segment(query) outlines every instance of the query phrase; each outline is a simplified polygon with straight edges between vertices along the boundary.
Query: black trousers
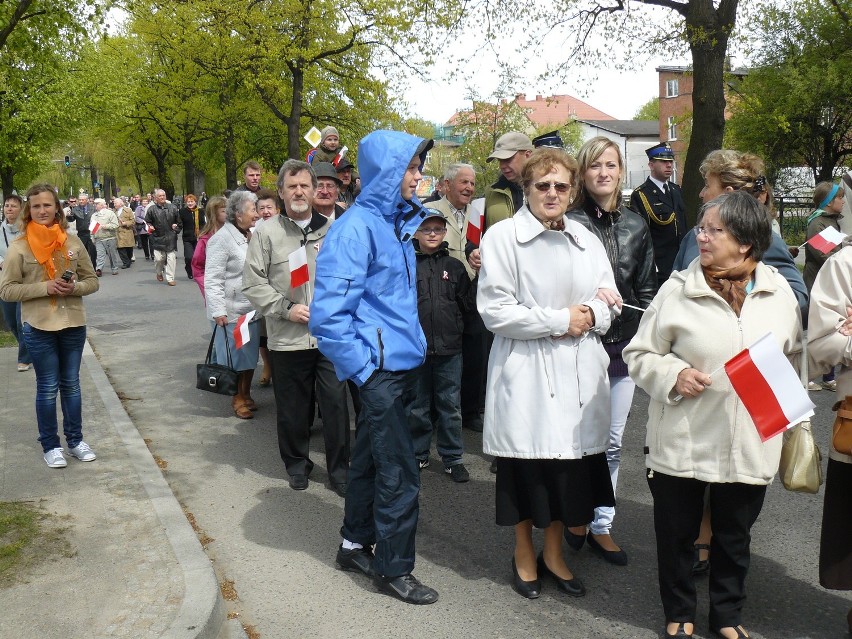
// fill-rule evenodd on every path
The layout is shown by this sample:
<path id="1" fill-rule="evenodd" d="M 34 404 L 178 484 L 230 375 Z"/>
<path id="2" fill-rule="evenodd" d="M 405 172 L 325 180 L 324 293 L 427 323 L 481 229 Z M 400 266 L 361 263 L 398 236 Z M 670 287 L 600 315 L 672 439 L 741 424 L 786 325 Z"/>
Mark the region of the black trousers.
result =
<path id="1" fill-rule="evenodd" d="M 309 456 L 310 434 L 308 417 L 312 408 L 311 395 L 316 383 L 317 398 L 322 415 L 327 467 L 330 481 L 335 484 L 346 484 L 350 453 L 349 419 L 345 384 L 337 379 L 332 363 L 316 349 L 294 351 L 269 351 L 272 373 L 272 383 L 276 401 L 278 442 L 280 454 L 289 475 L 310 474 L 314 465 Z"/>
<path id="2" fill-rule="evenodd" d="M 97 253 L 95 245 L 91 237 L 90 233 L 78 233 L 78 238 L 83 244 L 87 251 L 92 263 L 93 269 L 97 263 Z"/>
<path id="3" fill-rule="evenodd" d="M 146 260 L 153 257 L 153 250 L 150 245 L 150 234 L 139 234 L 138 239 L 139 243 L 144 253 Z"/>
<path id="4" fill-rule="evenodd" d="M 460 398 L 462 418 L 464 423 L 474 420 L 479 420 L 484 407 L 487 365 L 490 348 L 493 337 L 487 330 L 478 313 L 466 314 L 464 332 L 462 338 L 462 372 Z"/>
<path id="5" fill-rule="evenodd" d="M 132 262 L 133 251 L 133 247 L 122 247 L 117 249 L 120 257 L 122 261 L 122 265 L 126 268 L 131 266 Z"/>
<path id="6" fill-rule="evenodd" d="M 358 417 L 341 533 L 345 539 L 367 546 L 375 544 L 374 568 L 379 575 L 394 577 L 412 573 L 415 561 L 415 538 L 419 512 L 420 476 L 407 416 L 409 406 L 413 397 L 415 376 L 410 372 L 377 371 L 360 389 L 361 409 Z"/>
<path id="7" fill-rule="evenodd" d="M 654 522 L 657 546 L 659 586 L 666 622 L 694 622 L 696 618 L 696 589 L 692 569 L 694 558 L 694 543 L 698 535 L 703 512 L 705 491 L 708 495 L 712 529 L 709 584 L 710 602 L 709 622 L 712 629 L 740 625 L 742 608 L 745 600 L 745 581 L 750 563 L 750 530 L 761 511 L 767 486 L 738 483 L 709 483 L 693 479 L 675 477 L 649 470 L 647 476 L 654 503 Z"/>
<path id="8" fill-rule="evenodd" d="M 183 239 L 183 252 L 186 272 L 188 277 L 192 277 L 191 263 L 197 243 L 197 239 L 193 238 L 191 239 Z"/>

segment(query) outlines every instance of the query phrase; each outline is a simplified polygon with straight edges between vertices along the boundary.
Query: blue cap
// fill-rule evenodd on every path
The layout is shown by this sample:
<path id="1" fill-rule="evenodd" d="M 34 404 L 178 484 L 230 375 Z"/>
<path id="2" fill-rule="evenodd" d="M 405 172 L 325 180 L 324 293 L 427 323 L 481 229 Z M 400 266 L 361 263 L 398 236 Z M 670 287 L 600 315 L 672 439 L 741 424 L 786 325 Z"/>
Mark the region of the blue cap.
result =
<path id="1" fill-rule="evenodd" d="M 561 149 L 564 147 L 562 138 L 559 134 L 558 129 L 541 135 L 535 138 L 533 138 L 532 143 L 535 148 L 556 148 Z"/>
<path id="2" fill-rule="evenodd" d="M 655 160 L 674 161 L 675 159 L 673 150 L 668 142 L 662 142 L 652 147 L 645 150 L 646 154 L 649 160 Z"/>

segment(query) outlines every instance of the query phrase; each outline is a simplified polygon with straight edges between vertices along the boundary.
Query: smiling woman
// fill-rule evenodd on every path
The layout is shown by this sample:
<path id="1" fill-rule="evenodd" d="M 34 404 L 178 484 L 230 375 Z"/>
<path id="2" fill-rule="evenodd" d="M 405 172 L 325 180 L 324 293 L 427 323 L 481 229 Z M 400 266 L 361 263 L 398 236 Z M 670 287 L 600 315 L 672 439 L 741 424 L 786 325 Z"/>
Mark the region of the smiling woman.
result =
<path id="1" fill-rule="evenodd" d="M 63 429 L 70 454 L 82 461 L 93 461 L 96 455 L 83 440 L 82 425 L 82 400 L 79 381 L 79 370 L 86 337 L 86 317 L 81 297 L 99 290 L 98 280 L 85 247 L 77 237 L 65 233 L 66 223 L 54 186 L 39 183 L 28 190 L 21 224 L 24 236 L 9 247 L 0 277 L 0 299 L 21 302 L 22 332 L 32 359 L 36 377 L 36 413 L 41 444 L 47 466 L 54 468 L 66 467 L 67 463 L 62 453 L 58 431 L 56 397 L 58 392 L 62 394 Z"/>

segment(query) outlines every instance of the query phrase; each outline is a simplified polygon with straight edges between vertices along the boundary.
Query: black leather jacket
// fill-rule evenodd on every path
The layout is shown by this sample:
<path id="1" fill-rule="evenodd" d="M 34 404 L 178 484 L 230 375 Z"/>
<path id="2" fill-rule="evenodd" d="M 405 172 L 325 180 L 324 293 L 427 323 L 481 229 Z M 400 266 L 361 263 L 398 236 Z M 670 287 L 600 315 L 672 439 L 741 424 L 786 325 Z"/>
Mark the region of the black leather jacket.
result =
<path id="1" fill-rule="evenodd" d="M 427 341 L 427 355 L 447 356 L 461 353 L 465 314 L 476 307 L 471 292 L 471 282 L 464 266 L 459 260 L 449 255 L 446 242 L 437 252 L 429 255 L 419 252 L 419 246 L 415 240 L 417 268 L 418 310 L 420 322 Z"/>
<path id="2" fill-rule="evenodd" d="M 565 217 L 578 221 L 595 234 L 603 244 L 612 266 L 618 291 L 625 303 L 644 308 L 650 304 L 657 290 L 653 246 L 649 229 L 646 223 L 639 215 L 623 206 L 619 211 L 607 212 L 602 210 L 591 200 L 587 200 L 582 209 L 575 209 L 567 212 Z M 641 312 L 624 307 L 620 316 L 615 318 L 608 333 L 601 339 L 605 343 L 615 343 L 631 339 L 636 334 L 641 317 Z"/>

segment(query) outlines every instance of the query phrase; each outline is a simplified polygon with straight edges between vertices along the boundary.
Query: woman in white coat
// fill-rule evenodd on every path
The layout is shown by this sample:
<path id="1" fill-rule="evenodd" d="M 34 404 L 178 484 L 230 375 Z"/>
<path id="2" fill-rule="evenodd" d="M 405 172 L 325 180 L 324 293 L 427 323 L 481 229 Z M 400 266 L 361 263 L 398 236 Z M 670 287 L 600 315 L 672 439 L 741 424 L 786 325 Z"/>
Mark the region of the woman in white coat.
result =
<path id="1" fill-rule="evenodd" d="M 512 217 L 489 228 L 482 241 L 477 306 L 487 328 L 496 335 L 489 359 L 483 443 L 485 453 L 496 456 L 496 518 L 498 525 L 515 526 L 515 548 L 512 563 L 514 589 L 525 598 L 536 598 L 540 595 L 542 574 L 554 577 L 559 589 L 570 596 L 584 596 L 586 589 L 565 564 L 562 548 L 563 528 L 589 525 L 596 506 L 615 505 L 605 454 L 610 416 L 607 368 L 609 360 L 600 340 L 611 324 L 610 304 L 620 304 L 610 263 L 599 240 L 581 224 L 564 218 L 577 175 L 577 162 L 558 149 L 538 149 L 530 157 L 521 175 L 527 203 Z M 544 528 L 544 550 L 536 559 L 531 528 Z"/>
<path id="2" fill-rule="evenodd" d="M 250 341 L 238 350 L 235 345 L 233 334 L 238 319 L 252 310 L 251 304 L 242 292 L 242 277 L 251 230 L 259 217 L 256 210 L 257 196 L 249 191 L 235 191 L 226 203 L 226 222 L 207 242 L 204 278 L 208 318 L 214 324 L 216 356 L 218 364 L 227 364 L 229 355 L 234 369 L 239 372 L 237 395 L 233 397 L 232 405 L 235 415 L 242 419 L 251 419 L 256 406 L 250 395 L 251 381 L 258 361 L 259 331 L 258 316 L 249 325 Z"/>

